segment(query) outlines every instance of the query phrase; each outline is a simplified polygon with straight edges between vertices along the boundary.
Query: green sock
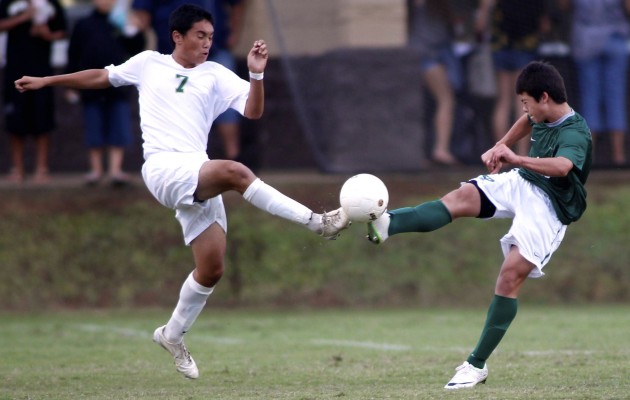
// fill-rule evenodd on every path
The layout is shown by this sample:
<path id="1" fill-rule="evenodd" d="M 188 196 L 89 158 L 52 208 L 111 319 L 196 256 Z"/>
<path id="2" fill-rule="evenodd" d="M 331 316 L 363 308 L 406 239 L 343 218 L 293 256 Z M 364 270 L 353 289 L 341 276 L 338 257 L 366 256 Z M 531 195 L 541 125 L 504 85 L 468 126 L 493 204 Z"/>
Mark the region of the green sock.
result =
<path id="1" fill-rule="evenodd" d="M 516 316 L 518 305 L 518 299 L 495 295 L 489 307 L 486 321 L 480 338 L 475 349 L 468 358 L 469 363 L 478 368 L 483 368 L 486 361 L 501 341 L 509 326 Z"/>
<path id="2" fill-rule="evenodd" d="M 394 234 L 408 232 L 429 232 L 440 228 L 452 222 L 451 215 L 441 200 L 436 200 L 421 204 L 415 207 L 407 207 L 394 210 L 389 212 L 391 216 L 388 232 L 390 236 Z"/>

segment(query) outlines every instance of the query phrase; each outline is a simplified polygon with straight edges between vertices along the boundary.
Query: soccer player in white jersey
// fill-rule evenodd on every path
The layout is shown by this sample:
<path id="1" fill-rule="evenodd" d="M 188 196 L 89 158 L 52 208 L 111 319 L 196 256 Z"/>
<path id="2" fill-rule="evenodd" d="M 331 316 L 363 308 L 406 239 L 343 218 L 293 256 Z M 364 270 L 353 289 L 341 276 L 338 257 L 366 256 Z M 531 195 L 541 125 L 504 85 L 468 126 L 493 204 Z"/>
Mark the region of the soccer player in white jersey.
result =
<path id="1" fill-rule="evenodd" d="M 185 243 L 192 248 L 195 267 L 182 286 L 178 303 L 168 323 L 154 330 L 154 340 L 173 355 L 177 370 L 188 378 L 198 378 L 198 368 L 184 345 L 183 337 L 193 324 L 223 273 L 227 223 L 221 193 L 234 190 L 242 194 L 245 200 L 269 213 L 303 225 L 312 231 L 329 239 L 334 238 L 351 223 L 341 209 L 322 214 L 317 214 L 258 179 L 251 170 L 242 164 L 231 160 L 209 160 L 206 152 L 209 132 L 214 118 L 230 107 L 251 119 L 261 118 L 264 107 L 264 93 L 263 76 L 269 54 L 264 40 L 255 41 L 247 56 L 250 80 L 245 81 L 223 66 L 206 60 L 212 43 L 214 27 L 211 14 L 197 6 L 186 4 L 176 9 L 170 16 L 170 29 L 174 52 L 167 55 L 151 51 L 144 51 L 120 65 L 46 77 L 23 77 L 14 83 L 20 92 L 51 86 L 61 86 L 79 89 L 98 89 L 112 86 L 135 85 L 139 93 L 139 105 L 145 162 L 142 168 L 142 175 L 149 190 L 161 204 L 176 210 L 176 216 L 182 227 Z"/>
<path id="2" fill-rule="evenodd" d="M 486 381 L 488 374 L 486 361 L 499 344 L 517 313 L 519 291 L 528 277 L 536 278 L 543 275 L 542 271 L 563 239 L 567 226 L 581 217 L 586 208 L 586 191 L 584 186 L 590 173 L 592 161 L 592 143 L 591 134 L 585 120 L 569 106 L 563 79 L 555 67 L 543 62 L 531 62 L 519 73 L 515 90 L 521 101 L 524 113 L 497 144 L 480 157 L 491 173 L 470 180 L 438 200 L 386 212 L 375 221 L 368 224 L 368 239 L 378 245 L 391 236 L 407 232 L 430 232 L 445 226 L 457 218 L 472 217 L 485 219 L 504 218 L 514 219 L 509 231 L 501 240 L 504 258 L 495 286 L 495 291 L 481 335 L 474 350 L 458 368 L 452 379 L 446 384 L 445 389 L 469 388 Z M 529 156 L 516 155 L 510 148 L 520 140 L 529 137 L 531 144 Z M 504 163 L 517 167 L 508 172 L 499 173 Z"/>

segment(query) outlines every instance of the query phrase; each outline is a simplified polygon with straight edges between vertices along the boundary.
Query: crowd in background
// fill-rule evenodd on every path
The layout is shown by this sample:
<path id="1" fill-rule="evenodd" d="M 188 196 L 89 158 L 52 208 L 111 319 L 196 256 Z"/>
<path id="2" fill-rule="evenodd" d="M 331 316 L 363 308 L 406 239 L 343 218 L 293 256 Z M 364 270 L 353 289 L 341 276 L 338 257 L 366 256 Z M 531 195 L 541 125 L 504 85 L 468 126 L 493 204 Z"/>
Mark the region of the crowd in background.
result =
<path id="1" fill-rule="evenodd" d="M 495 142 L 502 137 L 522 110 L 519 98 L 514 93 L 515 80 L 519 72 L 527 63 L 536 59 L 569 61 L 569 68 L 575 72 L 577 91 L 569 100 L 574 109 L 585 117 L 591 129 L 595 145 L 608 142 L 609 152 L 596 151 L 596 165 L 621 167 L 626 165 L 627 107 L 626 103 L 627 89 L 630 0 L 533 0 L 525 1 L 503 0 L 410 0 L 410 45 L 420 51 L 423 86 L 436 108 L 427 114 L 433 118 L 426 121 L 427 130 L 434 138 L 428 157 L 436 164 L 454 165 L 460 162 L 451 151 L 457 148 L 453 122 L 458 119 L 457 111 L 464 99 L 474 97 L 493 98 L 487 129 Z M 528 142 L 517 144 L 517 152 L 525 156 L 528 151 Z"/>
<path id="2" fill-rule="evenodd" d="M 569 60 L 576 79 L 576 90 L 569 103 L 588 121 L 596 146 L 604 142 L 607 152 L 596 151 L 596 165 L 626 167 L 627 89 L 630 0 L 409 0 L 409 45 L 420 53 L 421 89 L 431 101 L 425 124 L 430 144 L 427 157 L 437 165 L 452 166 L 477 158 L 478 154 L 462 154 L 460 139 L 465 126 L 460 123 L 458 110 L 476 99 L 490 100 L 487 112 L 475 108 L 475 118 L 484 122 L 488 142 L 494 142 L 504 134 L 521 110 L 520 101 L 513 91 L 515 77 L 526 64 L 534 59 Z M 51 132 L 56 128 L 53 89 L 19 95 L 12 82 L 23 75 L 49 75 L 53 73 L 52 44 L 62 38 L 69 39 L 65 72 L 119 63 L 148 47 L 165 53 L 172 51 L 167 28 L 168 14 L 179 4 L 191 1 L 210 9 L 215 19 L 215 41 L 210 59 L 235 69 L 236 61 L 231 51 L 238 42 L 244 17 L 245 0 L 168 0 L 93 0 L 89 8 L 76 20 L 69 19 L 59 0 L 0 0 L 0 30 L 7 34 L 2 98 L 5 130 L 9 139 L 11 167 L 5 179 L 18 183 L 30 178 L 35 183 L 49 180 L 48 159 Z M 132 142 L 132 132 L 129 88 L 112 88 L 106 91 L 66 92 L 65 99 L 81 104 L 85 132 L 86 184 L 95 185 L 107 180 L 114 185 L 125 185 L 129 178 L 122 168 L 125 151 Z M 225 158 L 239 159 L 240 116 L 231 111 L 216 120 L 217 133 L 223 138 Z M 25 152 L 32 138 L 35 150 L 35 165 L 31 176 L 24 164 Z M 527 154 L 528 142 L 519 143 L 516 150 L 521 154 Z"/>
<path id="3" fill-rule="evenodd" d="M 165 54 L 171 53 L 173 49 L 168 27 L 170 13 L 183 3 L 194 3 L 211 11 L 215 29 L 213 43 L 209 59 L 236 70 L 236 60 L 231 51 L 238 43 L 242 26 L 245 2 L 241 0 L 92 0 L 91 6 L 74 21 L 69 21 L 65 9 L 58 0 L 0 0 L 0 32 L 6 32 L 5 64 L 3 78 L 4 126 L 9 137 L 11 164 L 7 179 L 18 184 L 29 178 L 35 183 L 49 182 L 48 154 L 51 132 L 56 128 L 55 111 L 55 99 L 52 88 L 20 94 L 14 89 L 14 81 L 24 75 L 45 76 L 53 74 L 53 43 L 64 38 L 69 38 L 64 69 L 66 73 L 120 64 L 132 56 L 146 49 L 154 49 Z M 125 151 L 132 142 L 132 96 L 130 87 L 112 88 L 104 90 L 66 91 L 65 98 L 69 103 L 81 103 L 85 142 L 89 171 L 85 177 L 85 184 L 92 186 L 106 181 L 115 186 L 126 186 L 130 177 L 122 170 Z M 223 140 L 225 158 L 237 159 L 240 149 L 240 114 L 230 109 L 215 120 L 215 127 Z M 25 150 L 30 138 L 34 139 L 36 156 L 33 175 L 28 176 L 25 164 Z"/>

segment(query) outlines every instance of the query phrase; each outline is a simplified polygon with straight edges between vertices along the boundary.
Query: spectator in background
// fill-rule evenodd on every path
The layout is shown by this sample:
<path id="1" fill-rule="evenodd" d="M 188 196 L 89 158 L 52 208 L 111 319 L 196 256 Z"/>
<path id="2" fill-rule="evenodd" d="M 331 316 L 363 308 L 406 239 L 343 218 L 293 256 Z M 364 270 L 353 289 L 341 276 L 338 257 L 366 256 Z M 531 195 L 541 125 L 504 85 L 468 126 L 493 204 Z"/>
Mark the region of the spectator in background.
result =
<path id="1" fill-rule="evenodd" d="M 455 90 L 460 89 L 462 82 L 462 75 L 461 66 L 452 49 L 454 37 L 453 27 L 454 17 L 448 0 L 414 0 L 412 10 L 410 38 L 410 45 L 421 52 L 421 68 L 423 81 L 436 102 L 436 110 L 433 120 L 433 127 L 435 134 L 434 144 L 430 156 L 432 161 L 437 164 L 448 165 L 458 164 L 457 160 L 450 150 L 455 108 Z"/>
<path id="2" fill-rule="evenodd" d="M 152 27 L 157 36 L 157 50 L 164 55 L 172 52 L 173 46 L 168 30 L 168 18 L 171 12 L 181 5 L 187 3 L 192 3 L 208 10 L 214 18 L 214 35 L 212 48 L 208 60 L 220 63 L 236 73 L 236 60 L 232 53 L 233 48 L 238 44 L 242 30 L 245 7 L 245 0 L 167 0 L 163 1 L 153 0 L 133 0 L 132 6 L 140 22 L 140 26 L 143 31 Z M 231 108 L 217 118 L 214 125 L 222 139 L 225 159 L 237 159 L 241 149 L 240 142 L 240 134 L 241 116 Z"/>
<path id="3" fill-rule="evenodd" d="M 6 60 L 4 71 L 4 108 L 6 128 L 10 136 L 11 158 L 12 165 L 8 179 L 14 182 L 23 182 L 25 178 L 24 154 L 27 138 L 32 135 L 35 140 L 36 154 L 33 181 L 37 183 L 43 183 L 49 180 L 48 154 L 51 131 L 55 130 L 54 105 L 54 93 L 52 87 L 41 91 L 21 94 L 15 89 L 14 81 L 25 74 L 42 76 L 51 75 L 53 71 L 51 59 L 52 42 L 65 37 L 66 19 L 64 10 L 58 0 L 34 0 L 30 2 L 23 0 L 0 0 L 0 31 L 7 31 Z"/>
<path id="4" fill-rule="evenodd" d="M 541 32 L 550 30 L 549 21 L 546 15 L 544 0 L 515 1 L 511 0 L 480 0 L 476 18 L 475 27 L 478 37 L 484 37 L 489 31 L 493 55 L 493 61 L 497 82 L 497 95 L 492 120 L 494 141 L 500 140 L 508 130 L 510 122 L 522 114 L 522 105 L 514 90 L 517 78 L 521 70 L 530 62 L 535 60 Z M 528 137 L 516 144 L 517 154 L 526 155 L 529 148 Z"/>
<path id="5" fill-rule="evenodd" d="M 595 145 L 600 134 L 610 133 L 613 165 L 620 166 L 626 164 L 625 149 L 625 132 L 627 127 L 626 102 L 628 63 L 628 51 L 627 47 L 630 31 L 627 17 L 630 12 L 630 0 L 561 0 L 567 8 L 571 6 L 573 10 L 572 29 L 572 54 L 575 62 L 580 96 L 580 112 L 589 122 Z"/>
<path id="6" fill-rule="evenodd" d="M 225 66 L 234 72 L 236 72 L 237 63 L 232 51 L 238 45 L 242 31 L 245 9 L 245 5 L 244 0 L 216 0 L 207 2 L 209 10 L 214 17 L 215 25 L 214 41 L 208 60 L 216 62 Z M 224 155 L 226 159 L 237 159 L 241 151 L 240 134 L 241 116 L 235 110 L 229 109 L 218 117 L 215 121 L 215 126 L 223 141 Z"/>
<path id="7" fill-rule="evenodd" d="M 111 87 L 104 90 L 80 90 L 85 128 L 85 137 L 89 155 L 90 171 L 86 178 L 87 185 L 96 185 L 103 177 L 103 159 L 106 148 L 108 153 L 108 176 L 114 186 L 126 185 L 129 178 L 122 170 L 125 148 L 132 142 L 132 135 L 130 87 L 117 88 Z M 100 69 L 112 64 L 117 65 L 143 50 L 145 45 L 144 34 L 126 23 L 126 18 L 113 10 L 117 0 L 93 0 L 94 9 L 89 16 L 78 20 L 72 33 L 68 50 L 68 59 L 67 72 L 70 73 L 86 69 Z"/>

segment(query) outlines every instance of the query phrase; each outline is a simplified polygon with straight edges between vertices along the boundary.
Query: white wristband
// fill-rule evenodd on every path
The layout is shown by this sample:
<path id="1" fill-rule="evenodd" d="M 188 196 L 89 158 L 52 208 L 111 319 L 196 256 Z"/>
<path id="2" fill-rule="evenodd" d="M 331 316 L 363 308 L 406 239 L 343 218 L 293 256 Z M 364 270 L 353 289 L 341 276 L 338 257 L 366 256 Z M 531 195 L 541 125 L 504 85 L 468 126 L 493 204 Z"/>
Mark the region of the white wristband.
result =
<path id="1" fill-rule="evenodd" d="M 263 80 L 264 76 L 264 72 L 261 72 L 257 73 L 249 71 L 249 75 L 250 79 L 259 80 Z"/>

